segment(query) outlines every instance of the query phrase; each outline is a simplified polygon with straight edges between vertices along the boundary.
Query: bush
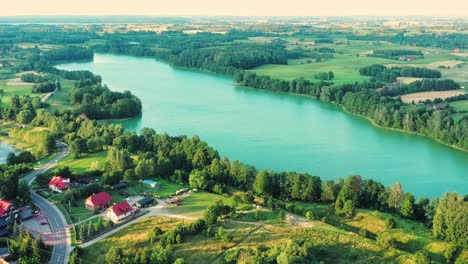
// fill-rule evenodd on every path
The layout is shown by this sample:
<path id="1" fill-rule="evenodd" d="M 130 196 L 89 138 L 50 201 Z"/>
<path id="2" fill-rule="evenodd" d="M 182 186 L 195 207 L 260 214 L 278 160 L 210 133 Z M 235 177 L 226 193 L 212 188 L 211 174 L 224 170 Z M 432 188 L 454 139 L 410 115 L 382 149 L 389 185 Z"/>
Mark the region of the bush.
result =
<path id="1" fill-rule="evenodd" d="M 455 245 L 449 245 L 445 251 L 444 254 L 445 260 L 446 258 L 447 263 L 451 263 L 455 261 L 458 250 L 458 247 Z"/>
<path id="2" fill-rule="evenodd" d="M 392 229 L 396 227 L 396 222 L 391 216 L 389 219 L 388 217 L 385 221 L 385 227 L 388 229 Z"/>
<path id="3" fill-rule="evenodd" d="M 359 235 L 360 235 L 367 238 L 369 237 L 369 231 L 367 229 L 361 228 L 359 231 Z"/>
<path id="4" fill-rule="evenodd" d="M 312 212 L 311 211 L 307 211 L 305 214 L 306 219 L 310 220 L 314 220 L 314 217 Z"/>
<path id="5" fill-rule="evenodd" d="M 417 251 L 414 257 L 415 264 L 427 264 L 431 263 L 431 259 L 429 255 L 426 251 L 422 250 L 418 250 L 420 251 Z"/>
<path id="6" fill-rule="evenodd" d="M 396 240 L 390 234 L 381 232 L 377 236 L 377 244 L 387 248 L 396 248 Z"/>

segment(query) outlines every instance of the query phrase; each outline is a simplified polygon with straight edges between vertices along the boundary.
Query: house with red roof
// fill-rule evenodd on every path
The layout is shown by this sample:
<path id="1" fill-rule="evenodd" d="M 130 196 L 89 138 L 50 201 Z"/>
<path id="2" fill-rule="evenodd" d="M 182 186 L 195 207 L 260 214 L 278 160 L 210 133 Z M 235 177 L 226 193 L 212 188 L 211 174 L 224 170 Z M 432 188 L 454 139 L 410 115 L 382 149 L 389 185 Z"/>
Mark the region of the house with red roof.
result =
<path id="1" fill-rule="evenodd" d="M 101 193 L 94 194 L 86 199 L 85 201 L 85 205 L 86 209 L 93 211 L 99 211 L 104 209 L 108 207 L 111 202 L 111 196 L 106 192 L 99 192 Z"/>
<path id="2" fill-rule="evenodd" d="M 13 203 L 11 202 L 0 199 L 0 218 L 5 217 L 3 216 L 8 216 L 14 209 Z"/>
<path id="3" fill-rule="evenodd" d="M 115 223 L 120 221 L 125 218 L 131 216 L 134 211 L 134 210 L 127 201 L 123 201 L 121 202 L 113 205 L 106 210 L 106 214 L 107 218 L 111 220 Z"/>
<path id="4" fill-rule="evenodd" d="M 458 48 L 454 48 L 454 50 L 453 51 L 458 53 L 459 51 L 460 53 L 460 49 Z"/>
<path id="5" fill-rule="evenodd" d="M 48 185 L 50 190 L 55 191 L 60 193 L 62 192 L 70 186 L 70 179 L 68 178 L 63 178 L 59 176 L 54 176 L 51 180 Z"/>

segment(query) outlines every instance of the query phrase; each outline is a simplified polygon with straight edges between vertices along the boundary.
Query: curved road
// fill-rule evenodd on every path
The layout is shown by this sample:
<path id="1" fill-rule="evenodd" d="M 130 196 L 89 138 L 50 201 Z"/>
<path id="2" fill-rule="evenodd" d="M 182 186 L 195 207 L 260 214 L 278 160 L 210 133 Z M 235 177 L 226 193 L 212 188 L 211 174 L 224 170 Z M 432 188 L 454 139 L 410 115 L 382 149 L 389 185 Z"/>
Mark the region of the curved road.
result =
<path id="1" fill-rule="evenodd" d="M 71 241 L 69 231 L 66 225 L 66 221 L 60 210 L 55 205 L 39 195 L 34 191 L 30 190 L 31 194 L 32 202 L 36 205 L 46 214 L 50 225 L 52 236 L 49 241 L 53 246 L 52 256 L 50 262 L 52 264 L 61 264 L 68 263 L 68 259 L 71 248 Z M 56 146 L 60 148 L 60 153 L 53 159 L 22 178 L 30 184 L 33 182 L 37 175 L 43 173 L 56 165 L 56 162 L 63 159 L 69 153 L 68 146 L 58 141 Z"/>

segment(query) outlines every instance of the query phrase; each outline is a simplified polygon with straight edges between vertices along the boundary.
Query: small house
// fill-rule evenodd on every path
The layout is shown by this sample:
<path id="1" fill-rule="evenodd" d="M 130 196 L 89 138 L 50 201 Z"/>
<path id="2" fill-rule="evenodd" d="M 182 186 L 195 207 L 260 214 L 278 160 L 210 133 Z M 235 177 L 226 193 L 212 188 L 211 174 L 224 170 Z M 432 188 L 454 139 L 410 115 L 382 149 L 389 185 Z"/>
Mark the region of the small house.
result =
<path id="1" fill-rule="evenodd" d="M 409 61 L 413 61 L 414 59 L 414 57 L 412 56 L 407 56 L 406 60 Z"/>
<path id="2" fill-rule="evenodd" d="M 160 186 L 158 182 L 151 180 L 144 180 L 141 182 L 145 185 L 149 185 L 152 188 L 159 188 L 159 186 Z"/>
<path id="3" fill-rule="evenodd" d="M 68 178 L 63 178 L 59 176 L 54 176 L 51 180 L 48 185 L 50 190 L 61 193 L 70 186 L 70 179 Z"/>
<path id="4" fill-rule="evenodd" d="M 86 209 L 96 212 L 104 209 L 108 207 L 111 202 L 111 197 L 108 193 L 104 192 L 100 192 L 100 193 L 92 195 L 85 200 L 85 205 Z"/>
<path id="5" fill-rule="evenodd" d="M 436 110 L 444 110 L 448 107 L 444 104 L 440 104 L 438 105 L 433 105 L 433 109 Z"/>
<path id="6" fill-rule="evenodd" d="M 14 207 L 12 203 L 13 202 L 10 202 L 3 200 L 0 199 L 0 218 L 7 216 L 13 211 Z"/>
<path id="7" fill-rule="evenodd" d="M 121 202 L 113 205 L 106 210 L 106 217 L 112 221 L 114 222 L 118 222 L 127 217 L 131 216 L 134 210 L 133 209 L 128 203 L 127 201 L 123 201 Z"/>
<path id="8" fill-rule="evenodd" d="M 457 53 L 461 51 L 460 50 L 459 48 L 454 48 L 454 50 L 453 51 Z"/>
<path id="9" fill-rule="evenodd" d="M 155 199 L 150 197 L 145 197 L 136 201 L 134 205 L 139 208 L 144 208 L 152 205 L 155 204 Z"/>
<path id="10" fill-rule="evenodd" d="M 114 190 L 119 190 L 123 189 L 127 187 L 127 184 L 124 182 L 119 182 L 119 183 L 112 185 L 111 189 L 112 188 Z"/>

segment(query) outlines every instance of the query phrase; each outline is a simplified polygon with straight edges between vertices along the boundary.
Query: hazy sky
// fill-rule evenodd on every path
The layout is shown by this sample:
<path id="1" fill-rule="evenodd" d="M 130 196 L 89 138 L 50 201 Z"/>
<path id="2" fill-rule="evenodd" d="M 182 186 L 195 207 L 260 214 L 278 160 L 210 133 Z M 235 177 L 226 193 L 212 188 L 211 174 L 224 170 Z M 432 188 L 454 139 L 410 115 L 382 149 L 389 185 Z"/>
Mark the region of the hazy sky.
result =
<path id="1" fill-rule="evenodd" d="M 28 0 L 1 0 L 0 11 L 0 16 L 31 15 L 62 15 L 66 14 L 81 15 L 123 15 L 174 16 L 178 15 L 193 16 L 204 15 L 265 16 L 326 16 L 359 15 L 377 16 L 382 15 L 395 15 L 399 16 L 414 15 L 459 16 L 468 16 L 468 0 L 390 0 L 384 1 L 380 0 L 163 0 Z"/>

